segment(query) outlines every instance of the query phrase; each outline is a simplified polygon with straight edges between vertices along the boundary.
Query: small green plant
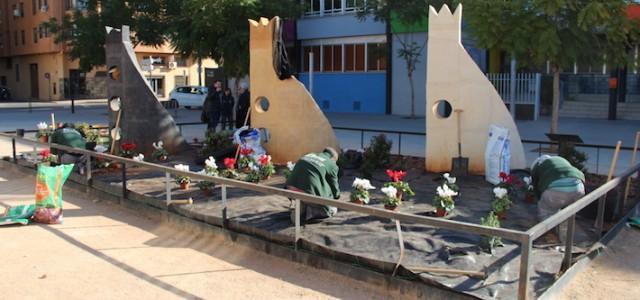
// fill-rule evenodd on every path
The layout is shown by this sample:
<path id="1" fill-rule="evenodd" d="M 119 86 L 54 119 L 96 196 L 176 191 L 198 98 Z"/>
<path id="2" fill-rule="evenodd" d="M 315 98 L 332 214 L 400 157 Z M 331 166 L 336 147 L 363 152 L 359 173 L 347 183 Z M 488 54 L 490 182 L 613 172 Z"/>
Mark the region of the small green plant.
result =
<path id="1" fill-rule="evenodd" d="M 371 139 L 371 143 L 369 147 L 365 149 L 363 156 L 362 163 L 360 170 L 362 172 L 362 176 L 366 178 L 371 178 L 372 174 L 376 169 L 385 168 L 389 166 L 390 162 L 390 151 L 392 146 L 392 142 L 385 137 L 384 133 L 379 135 L 375 136 Z"/>
<path id="2" fill-rule="evenodd" d="M 37 124 L 38 131 L 36 134 L 36 138 L 46 137 L 50 136 L 53 132 L 48 125 L 44 122 L 41 122 Z"/>
<path id="3" fill-rule="evenodd" d="M 245 178 L 245 181 L 254 183 L 258 183 L 261 180 L 262 176 L 259 166 L 255 165 L 254 163 L 250 162 L 248 168 L 249 168 L 249 172 L 247 174 Z"/>
<path id="4" fill-rule="evenodd" d="M 392 181 L 384 184 L 385 187 L 392 186 L 399 192 L 398 198 L 402 201 L 402 194 L 406 194 L 410 196 L 415 196 L 415 194 L 408 183 L 401 180 L 406 176 L 407 172 L 400 170 L 386 170 L 386 173 Z"/>
<path id="5" fill-rule="evenodd" d="M 437 193 L 432 202 L 433 206 L 437 209 L 441 210 L 446 214 L 452 211 L 455 207 L 455 201 L 453 197 L 458 195 L 458 193 L 449 188 L 449 186 L 445 184 L 437 187 Z"/>
<path id="6" fill-rule="evenodd" d="M 494 236 L 482 236 L 481 241 L 481 247 L 490 253 L 493 253 L 493 249 L 503 245 L 500 237 Z M 500 227 L 500 223 L 499 219 L 495 213 L 492 211 L 485 217 L 481 218 L 481 225 L 491 227 L 498 228 Z"/>
<path id="7" fill-rule="evenodd" d="M 156 160 L 162 161 L 166 160 L 169 153 L 164 149 L 164 145 L 162 140 L 152 144 L 154 150 L 152 154 L 152 157 Z"/>
<path id="8" fill-rule="evenodd" d="M 352 185 L 352 189 L 350 197 L 351 202 L 366 204 L 368 204 L 370 197 L 369 190 L 376 189 L 373 187 L 368 179 L 362 179 L 356 177 Z"/>
<path id="9" fill-rule="evenodd" d="M 271 156 L 269 155 L 264 154 L 258 157 L 258 163 L 259 171 L 261 178 L 262 179 L 266 179 L 270 178 L 274 173 L 275 175 L 275 167 L 271 161 Z"/>
<path id="10" fill-rule="evenodd" d="M 395 187 L 392 186 L 382 187 L 381 190 L 385 196 L 383 199 L 383 203 L 386 209 L 394 209 L 401 204 L 401 200 L 397 197 L 397 191 Z"/>
<path id="11" fill-rule="evenodd" d="M 295 167 L 295 163 L 288 161 L 287 164 L 287 168 L 282 171 L 284 172 L 282 172 L 286 179 L 288 179 L 290 176 L 292 172 Z"/>
<path id="12" fill-rule="evenodd" d="M 201 190 L 211 190 L 215 187 L 215 183 L 207 181 L 200 181 L 195 185 Z"/>
<path id="13" fill-rule="evenodd" d="M 220 132 L 212 133 L 208 133 L 205 140 L 203 150 L 202 148 L 201 153 L 204 157 L 213 156 L 218 152 L 233 147 L 233 139 L 231 131 L 222 131 Z"/>
<path id="14" fill-rule="evenodd" d="M 509 197 L 507 189 L 500 187 L 495 187 L 493 190 L 495 198 L 494 199 L 492 203 L 492 209 L 497 215 L 501 215 L 505 212 L 511 207 L 512 203 Z"/>
<path id="15" fill-rule="evenodd" d="M 189 184 L 191 181 L 190 177 L 183 175 L 177 175 L 175 180 L 176 184 L 180 185 Z M 191 170 L 190 169 L 188 165 L 180 164 L 176 165 L 173 167 L 178 170 L 187 172 Z"/>

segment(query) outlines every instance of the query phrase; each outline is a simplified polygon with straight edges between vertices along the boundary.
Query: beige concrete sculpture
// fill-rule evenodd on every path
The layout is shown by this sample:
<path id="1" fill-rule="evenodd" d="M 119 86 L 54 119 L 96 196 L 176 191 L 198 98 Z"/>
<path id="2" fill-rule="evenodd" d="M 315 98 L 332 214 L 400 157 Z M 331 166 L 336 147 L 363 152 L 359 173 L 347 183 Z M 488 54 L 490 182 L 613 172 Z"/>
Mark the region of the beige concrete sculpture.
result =
<path id="1" fill-rule="evenodd" d="M 461 133 L 462 157 L 469 157 L 469 172 L 473 174 L 483 174 L 485 170 L 484 154 L 488 139 L 489 126 L 493 124 L 509 129 L 511 144 L 511 169 L 525 168 L 525 156 L 518 130 L 503 101 L 493 86 L 465 50 L 461 42 L 461 25 L 462 5 L 459 5 L 453 15 L 446 5 L 438 12 L 430 6 L 429 20 L 427 64 L 426 159 L 426 171 L 441 172 L 449 171 L 451 167 L 451 159 L 458 156 L 457 125 L 457 116 L 461 118 Z M 461 114 L 453 113 L 454 110 L 462 110 Z M 445 100 L 451 107 L 445 107 Z"/>
<path id="2" fill-rule="evenodd" d="M 264 146 L 274 162 L 281 164 L 290 161 L 295 162 L 306 153 L 322 151 L 323 148 L 329 146 L 340 149 L 334 132 L 330 124 L 312 97 L 301 82 L 292 77 L 284 80 L 279 79 L 274 69 L 274 32 L 278 17 L 274 17 L 271 21 L 263 17 L 259 21 L 249 20 L 250 28 L 250 72 L 251 94 L 251 110 L 250 115 L 252 128 L 267 128 L 270 134 L 270 139 Z"/>

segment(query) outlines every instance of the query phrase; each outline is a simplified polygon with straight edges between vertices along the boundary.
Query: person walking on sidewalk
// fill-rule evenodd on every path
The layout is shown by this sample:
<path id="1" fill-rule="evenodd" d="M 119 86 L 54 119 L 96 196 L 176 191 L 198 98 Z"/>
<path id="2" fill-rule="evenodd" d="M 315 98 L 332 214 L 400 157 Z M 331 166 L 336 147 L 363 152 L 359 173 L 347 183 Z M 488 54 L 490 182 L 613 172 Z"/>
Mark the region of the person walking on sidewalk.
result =
<path id="1" fill-rule="evenodd" d="M 222 83 L 219 81 L 215 81 L 213 87 L 209 89 L 209 92 L 206 98 L 205 102 L 203 106 L 203 110 L 206 116 L 207 122 L 207 127 L 208 131 L 212 133 L 216 131 L 217 126 L 220 121 L 222 106 Z"/>
<path id="2" fill-rule="evenodd" d="M 236 128 L 240 128 L 244 126 L 245 120 L 247 116 L 250 105 L 250 93 L 248 88 L 248 84 L 246 82 L 242 82 L 240 85 L 238 92 L 239 92 L 238 103 L 236 107 L 236 115 L 235 124 Z M 246 125 L 250 127 L 250 119 L 247 119 L 247 123 Z"/>

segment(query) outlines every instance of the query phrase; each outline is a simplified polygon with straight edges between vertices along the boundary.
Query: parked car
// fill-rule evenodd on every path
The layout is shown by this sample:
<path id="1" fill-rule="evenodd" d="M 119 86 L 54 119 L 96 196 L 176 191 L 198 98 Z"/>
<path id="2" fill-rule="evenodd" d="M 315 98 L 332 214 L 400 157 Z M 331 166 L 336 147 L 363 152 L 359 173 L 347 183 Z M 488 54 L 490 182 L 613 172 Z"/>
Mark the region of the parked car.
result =
<path id="1" fill-rule="evenodd" d="M 190 108 L 202 107 L 207 95 L 208 91 L 208 87 L 196 86 L 180 86 L 173 89 L 169 95 L 170 99 L 176 101 L 180 107 Z"/>
<path id="2" fill-rule="evenodd" d="M 10 100 L 11 98 L 11 94 L 8 88 L 6 87 L 0 87 L 0 100 Z"/>

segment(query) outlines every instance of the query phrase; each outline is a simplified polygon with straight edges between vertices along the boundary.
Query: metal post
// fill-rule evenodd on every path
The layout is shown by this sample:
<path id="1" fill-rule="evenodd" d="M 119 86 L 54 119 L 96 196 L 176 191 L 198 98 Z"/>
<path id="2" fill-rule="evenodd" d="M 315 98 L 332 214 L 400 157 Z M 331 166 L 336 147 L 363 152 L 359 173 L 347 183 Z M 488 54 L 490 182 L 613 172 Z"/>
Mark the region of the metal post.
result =
<path id="1" fill-rule="evenodd" d="M 301 207 L 301 203 L 299 199 L 295 199 L 295 207 L 294 211 L 295 215 L 295 221 L 294 219 L 295 225 L 295 237 L 294 248 L 297 252 L 298 248 L 298 242 L 301 238 L 300 213 Z"/>
<path id="2" fill-rule="evenodd" d="M 169 172 L 165 172 L 165 178 L 166 196 L 166 203 L 167 209 L 171 201 L 171 185 L 170 187 L 171 176 Z"/>
<path id="3" fill-rule="evenodd" d="M 127 199 L 127 184 L 126 167 L 126 163 L 123 162 L 121 163 L 122 167 L 122 197 L 123 199 Z"/>
<path id="4" fill-rule="evenodd" d="M 92 156 L 88 156 L 87 158 L 85 174 L 86 178 L 86 192 L 88 193 L 92 185 Z"/>
<path id="5" fill-rule="evenodd" d="M 15 138 L 12 138 L 12 148 L 13 162 L 16 163 L 17 163 L 17 158 L 16 147 L 16 143 Z"/>
<path id="6" fill-rule="evenodd" d="M 512 117 L 515 121 L 516 115 L 515 99 L 516 97 L 516 61 L 515 57 L 512 56 L 510 70 L 510 112 L 512 116 Z"/>
<path id="7" fill-rule="evenodd" d="M 599 170 L 599 160 L 600 148 L 598 147 L 596 147 L 597 151 L 596 160 L 596 174 L 598 174 Z"/>
<path id="8" fill-rule="evenodd" d="M 565 246 L 565 252 L 562 266 L 561 271 L 563 272 L 570 268 L 572 263 L 572 248 L 574 239 L 575 225 L 575 213 L 567 221 L 567 228 Z"/>
<path id="9" fill-rule="evenodd" d="M 365 131 L 361 130 L 361 145 L 360 149 L 364 149 L 364 132 Z"/>
<path id="10" fill-rule="evenodd" d="M 541 88 L 541 75 L 540 73 L 536 73 L 535 78 L 535 97 L 534 102 L 534 120 L 537 120 L 539 116 L 540 112 L 540 108 Z"/>
<path id="11" fill-rule="evenodd" d="M 313 83 L 314 64 L 314 54 L 311 50 L 311 52 L 309 52 L 309 92 L 313 97 L 313 87 L 314 81 Z"/>
<path id="12" fill-rule="evenodd" d="M 398 154 L 399 156 L 403 154 L 401 154 L 402 136 L 402 133 L 399 133 L 398 151 Z"/>
<path id="13" fill-rule="evenodd" d="M 521 243 L 520 273 L 519 279 L 518 292 L 518 300 L 526 300 L 528 297 L 528 289 L 529 275 L 530 255 L 532 248 L 532 242 L 531 238 L 527 236 Z"/>
<path id="14" fill-rule="evenodd" d="M 228 229 L 227 207 L 227 189 L 226 185 L 223 184 L 221 187 L 221 195 L 223 206 L 222 214 L 223 224 L 223 228 Z"/>

